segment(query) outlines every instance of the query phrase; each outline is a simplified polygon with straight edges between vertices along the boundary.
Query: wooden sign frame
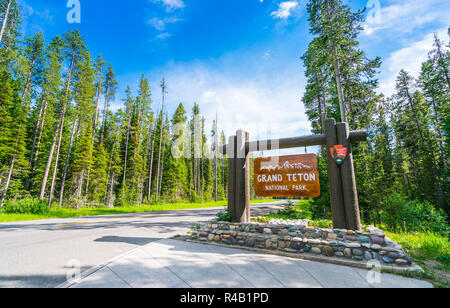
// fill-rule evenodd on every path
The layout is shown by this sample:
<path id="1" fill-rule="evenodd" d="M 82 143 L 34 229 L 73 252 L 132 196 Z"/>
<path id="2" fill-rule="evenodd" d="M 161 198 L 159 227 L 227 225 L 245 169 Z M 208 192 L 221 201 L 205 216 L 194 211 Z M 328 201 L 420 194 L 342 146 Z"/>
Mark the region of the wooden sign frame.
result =
<path id="1" fill-rule="evenodd" d="M 338 229 L 361 230 L 361 222 L 354 166 L 351 144 L 355 142 L 363 142 L 367 140 L 367 131 L 350 131 L 348 123 L 336 123 L 336 119 L 325 119 L 325 134 L 319 135 L 307 136 L 250 142 L 248 133 L 243 130 L 239 130 L 236 135 L 229 138 L 229 144 L 222 147 L 221 153 L 228 156 L 228 209 L 234 221 L 246 223 L 250 222 L 250 152 L 296 148 L 312 146 L 325 146 L 328 154 L 328 173 L 330 192 L 330 198 L 333 220 L 333 226 Z M 331 150 L 338 145 L 347 149 L 346 159 L 339 166 L 334 159 Z"/>

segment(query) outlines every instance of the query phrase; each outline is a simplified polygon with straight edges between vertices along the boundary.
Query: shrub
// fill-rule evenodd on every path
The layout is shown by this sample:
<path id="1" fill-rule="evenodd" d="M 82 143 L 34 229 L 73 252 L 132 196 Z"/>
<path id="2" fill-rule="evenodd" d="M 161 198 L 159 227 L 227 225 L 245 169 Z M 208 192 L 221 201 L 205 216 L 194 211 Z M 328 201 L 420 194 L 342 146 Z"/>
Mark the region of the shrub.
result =
<path id="1" fill-rule="evenodd" d="M 309 224 L 310 227 L 320 228 L 331 229 L 333 228 L 333 222 L 330 220 L 312 220 L 314 221 L 310 221 Z"/>
<path id="2" fill-rule="evenodd" d="M 41 200 L 37 199 L 33 199 L 29 198 L 30 199 L 25 199 L 14 201 L 7 202 L 4 207 L 4 213 L 9 214 L 33 214 L 37 215 L 44 214 L 48 214 L 50 210 L 48 207 L 47 203 Z"/>
<path id="3" fill-rule="evenodd" d="M 232 216 L 230 212 L 226 211 L 224 212 L 219 212 L 217 215 L 217 221 L 222 222 L 232 222 Z"/>
<path id="4" fill-rule="evenodd" d="M 382 217 L 383 222 L 390 230 L 411 231 L 429 231 L 446 236 L 449 234 L 449 227 L 447 223 L 447 218 L 445 212 L 440 209 L 437 209 L 427 202 L 409 201 L 404 198 L 401 195 L 395 194 L 388 197 L 384 205 L 384 210 Z"/>

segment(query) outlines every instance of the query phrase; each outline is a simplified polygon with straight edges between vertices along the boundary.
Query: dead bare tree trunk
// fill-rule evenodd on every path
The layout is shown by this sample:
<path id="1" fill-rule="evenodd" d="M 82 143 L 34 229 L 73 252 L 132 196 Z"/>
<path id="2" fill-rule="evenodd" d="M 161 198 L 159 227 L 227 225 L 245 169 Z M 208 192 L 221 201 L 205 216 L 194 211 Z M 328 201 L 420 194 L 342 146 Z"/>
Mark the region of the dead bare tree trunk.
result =
<path id="1" fill-rule="evenodd" d="M 65 184 L 66 179 L 67 175 L 68 168 L 70 160 L 71 151 L 73 143 L 73 140 L 75 136 L 75 133 L 78 129 L 78 119 L 76 119 L 72 129 L 71 137 L 70 139 L 68 151 L 65 164 L 64 171 L 62 179 L 61 189 L 60 193 L 59 204 L 61 205 L 63 201 Z"/>
<path id="2" fill-rule="evenodd" d="M 125 159 L 124 166 L 124 171 L 122 183 L 122 199 L 123 199 L 126 187 L 126 178 L 127 172 L 128 154 L 129 139 L 131 120 L 131 116 L 132 115 L 128 114 L 127 134 L 126 139 Z M 131 111 L 131 106 L 127 109 L 129 109 L 128 113 L 132 112 Z"/>
<path id="3" fill-rule="evenodd" d="M 9 16 L 10 9 L 12 1 L 13 0 L 9 0 L 7 6 L 5 14 L 3 21 L 2 27 L 0 31 L 0 43 L 1 43 L 5 32 Z"/>
<path id="4" fill-rule="evenodd" d="M 12 161 L 8 175 L 4 190 L 3 192 L 1 201 L 0 206 L 0 210 L 4 209 L 3 208 L 4 201 L 7 195 L 7 193 L 12 175 L 12 171 L 13 172 L 16 159 L 16 155 L 14 155 Z"/>

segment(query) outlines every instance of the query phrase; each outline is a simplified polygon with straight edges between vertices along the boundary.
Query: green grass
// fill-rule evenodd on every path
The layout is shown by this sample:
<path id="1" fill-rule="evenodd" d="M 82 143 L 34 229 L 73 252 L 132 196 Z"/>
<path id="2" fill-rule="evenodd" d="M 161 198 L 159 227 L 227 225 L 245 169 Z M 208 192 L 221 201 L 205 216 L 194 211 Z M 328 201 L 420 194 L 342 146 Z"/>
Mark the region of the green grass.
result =
<path id="1" fill-rule="evenodd" d="M 421 266 L 426 273 L 415 276 L 413 274 L 412 278 L 425 279 L 432 283 L 436 288 L 449 288 L 450 284 L 449 280 L 450 276 L 450 244 L 448 238 L 432 232 L 400 233 L 394 233 L 386 232 L 386 235 L 394 241 L 400 244 L 415 262 Z"/>
<path id="2" fill-rule="evenodd" d="M 138 213 L 155 212 L 175 210 L 183 210 L 204 208 L 223 207 L 227 206 L 227 201 L 220 201 L 216 202 L 190 203 L 180 203 L 166 204 L 135 206 L 108 208 L 83 208 L 79 209 L 53 208 L 48 214 L 42 215 L 20 214 L 6 214 L 0 211 L 0 223 L 12 222 L 27 221 L 62 218 L 71 218 L 93 216 L 113 215 L 118 214 Z M 252 201 L 252 204 L 258 204 L 279 201 L 275 200 L 263 199 L 265 200 L 256 200 Z"/>
<path id="3" fill-rule="evenodd" d="M 430 232 L 404 233 L 398 234 L 387 232 L 387 236 L 399 244 L 411 255 L 418 259 L 429 259 L 441 262 L 449 266 L 450 262 L 450 244 L 448 238 L 442 236 L 438 234 Z"/>

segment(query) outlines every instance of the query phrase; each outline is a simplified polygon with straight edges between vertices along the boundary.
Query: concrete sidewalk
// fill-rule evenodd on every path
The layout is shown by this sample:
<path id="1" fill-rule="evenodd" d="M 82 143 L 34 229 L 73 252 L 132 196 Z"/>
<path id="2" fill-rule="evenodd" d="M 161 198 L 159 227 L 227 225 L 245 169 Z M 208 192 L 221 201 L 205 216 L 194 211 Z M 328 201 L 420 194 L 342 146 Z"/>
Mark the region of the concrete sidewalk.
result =
<path id="1" fill-rule="evenodd" d="M 381 274 L 381 284 L 369 284 L 367 280 L 368 271 L 349 267 L 321 263 L 272 255 L 255 253 L 236 249 L 198 244 L 174 240 L 165 239 L 142 247 L 91 270 L 83 275 L 80 281 L 73 283 L 66 283 L 59 287 L 84 288 L 235 288 L 379 288 L 433 288 L 430 283 L 389 274 Z"/>

